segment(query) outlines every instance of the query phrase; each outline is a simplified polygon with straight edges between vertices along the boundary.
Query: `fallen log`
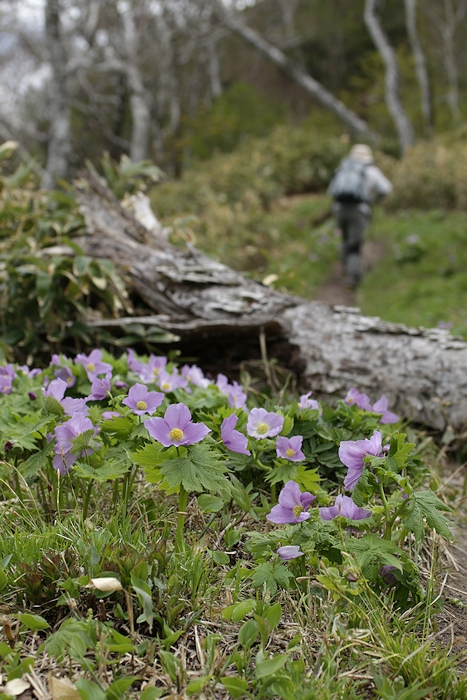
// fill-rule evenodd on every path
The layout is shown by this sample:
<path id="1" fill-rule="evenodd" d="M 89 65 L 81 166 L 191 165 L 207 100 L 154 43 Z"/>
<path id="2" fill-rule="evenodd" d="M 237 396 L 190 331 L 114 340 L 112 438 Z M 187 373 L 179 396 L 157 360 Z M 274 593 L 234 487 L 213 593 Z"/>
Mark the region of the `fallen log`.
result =
<path id="1" fill-rule="evenodd" d="M 89 256 L 110 258 L 125 275 L 131 293 L 138 296 L 147 310 L 146 315 L 128 318 L 93 320 L 94 325 L 124 327 L 130 323 L 153 325 L 176 334 L 180 339 L 177 344 L 183 354 L 212 371 L 234 372 L 245 362 L 273 358 L 295 375 L 300 391 L 311 390 L 317 395 L 343 397 L 352 385 L 375 399 L 385 393 L 392 408 L 409 420 L 443 431 L 449 426 L 458 433 L 467 429 L 467 343 L 440 329 L 416 329 L 360 315 L 358 308 L 336 307 L 283 294 L 253 281 L 207 256 L 189 244 L 182 248 L 171 245 L 158 231 L 149 230 L 124 209 L 108 188 L 92 173 L 76 184 L 76 194 L 88 231 L 76 241 Z"/>

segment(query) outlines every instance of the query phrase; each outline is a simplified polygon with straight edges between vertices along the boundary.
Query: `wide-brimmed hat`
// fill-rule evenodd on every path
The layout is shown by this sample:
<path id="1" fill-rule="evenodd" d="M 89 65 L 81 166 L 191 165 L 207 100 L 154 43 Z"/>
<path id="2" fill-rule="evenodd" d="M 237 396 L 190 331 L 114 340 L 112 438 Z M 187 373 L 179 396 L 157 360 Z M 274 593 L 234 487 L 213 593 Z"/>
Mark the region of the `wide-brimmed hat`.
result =
<path id="1" fill-rule="evenodd" d="M 371 148 L 365 144 L 356 144 L 350 149 L 349 157 L 360 162 L 368 164 L 373 162 L 373 156 Z"/>

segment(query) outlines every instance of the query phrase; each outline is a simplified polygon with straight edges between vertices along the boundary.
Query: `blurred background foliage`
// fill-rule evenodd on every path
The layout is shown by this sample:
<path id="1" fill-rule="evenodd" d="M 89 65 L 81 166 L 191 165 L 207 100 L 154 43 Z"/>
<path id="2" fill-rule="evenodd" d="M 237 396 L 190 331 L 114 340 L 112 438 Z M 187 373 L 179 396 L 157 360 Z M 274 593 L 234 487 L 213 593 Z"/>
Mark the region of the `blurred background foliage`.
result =
<path id="1" fill-rule="evenodd" d="M 358 136 L 295 82 L 219 21 L 214 0 L 165 0 L 156 13 L 150 0 L 46 0 L 37 14 L 21 12 L 22 2 L 0 2 L 0 45 L 4 66 L 0 80 L 0 140 L 18 142 L 18 149 L 7 146 L 1 151 L 0 290 L 2 300 L 0 349 L 5 357 L 23 360 L 61 350 L 70 352 L 89 345 L 124 343 L 151 348 L 168 338 L 157 329 L 146 330 L 136 322 L 126 338 L 117 339 L 93 328 L 91 319 L 148 312 L 128 298 L 123 274 L 106 261 L 85 257 L 74 240 L 84 226 L 70 184 L 85 162 L 104 176 L 118 198 L 142 189 L 149 194 L 154 211 L 176 245 L 192 243 L 228 265 L 280 289 L 313 299 L 339 263 L 339 242 L 325 189 L 338 162 Z M 394 194 L 378 208 L 367 238 L 378 252 L 354 300 L 364 312 L 413 325 L 444 326 L 466 337 L 465 299 L 467 179 L 466 78 L 467 0 L 427 0 L 417 5 L 416 27 L 427 65 L 431 97 L 431 122 L 423 117 L 414 56 L 406 25 L 405 4 L 397 0 L 379 0 L 379 20 L 394 50 L 401 79 L 401 101 L 414 128 L 415 144 L 401 157 L 396 130 L 385 102 L 384 65 L 363 21 L 365 0 L 260 0 L 244 4 L 237 17 L 302 70 L 310 74 L 380 134 L 375 159 L 394 184 Z M 66 178 L 57 180 L 55 189 L 45 186 L 56 116 L 69 121 Z M 62 73 L 51 51 L 54 41 L 62 59 Z M 51 21 L 58 30 L 50 35 Z"/>

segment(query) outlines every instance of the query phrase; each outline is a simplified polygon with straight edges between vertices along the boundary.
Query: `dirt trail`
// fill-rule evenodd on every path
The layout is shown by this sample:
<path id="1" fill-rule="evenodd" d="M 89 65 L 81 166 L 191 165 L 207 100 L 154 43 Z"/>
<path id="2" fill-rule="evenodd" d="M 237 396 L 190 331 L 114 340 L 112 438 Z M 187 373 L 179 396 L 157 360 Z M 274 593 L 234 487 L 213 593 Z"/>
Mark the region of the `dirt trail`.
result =
<path id="1" fill-rule="evenodd" d="M 341 262 L 336 262 L 333 267 L 327 280 L 322 284 L 314 298 L 316 300 L 333 305 L 356 306 L 356 295 L 354 291 L 346 289 Z M 365 241 L 363 248 L 363 270 L 365 274 L 384 258 L 386 251 L 386 247 L 383 241 Z"/>

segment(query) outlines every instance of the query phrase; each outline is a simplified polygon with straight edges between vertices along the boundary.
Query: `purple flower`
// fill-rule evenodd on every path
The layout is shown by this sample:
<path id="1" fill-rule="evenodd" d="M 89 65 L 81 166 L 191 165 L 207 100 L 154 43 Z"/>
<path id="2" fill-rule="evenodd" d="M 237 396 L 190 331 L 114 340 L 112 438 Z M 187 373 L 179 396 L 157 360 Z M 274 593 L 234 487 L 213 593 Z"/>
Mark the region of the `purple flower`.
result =
<path id="1" fill-rule="evenodd" d="M 31 391 L 28 392 L 28 398 L 29 396 L 30 400 L 36 400 L 37 398 L 37 394 L 35 392 Z"/>
<path id="2" fill-rule="evenodd" d="M 398 583 L 398 578 L 394 575 L 393 571 L 397 571 L 397 567 L 390 565 L 385 565 L 380 568 L 379 574 L 383 579 L 386 584 L 390 586 L 394 585 Z"/>
<path id="3" fill-rule="evenodd" d="M 247 395 L 237 381 L 235 381 L 230 385 L 228 387 L 228 392 L 227 390 L 229 406 L 237 408 L 242 408 L 246 405 Z"/>
<path id="4" fill-rule="evenodd" d="M 277 554 L 279 555 L 280 559 L 285 561 L 293 559 L 305 555 L 301 551 L 299 546 L 294 546 L 291 545 L 287 546 L 282 546 L 277 549 Z"/>
<path id="5" fill-rule="evenodd" d="M 97 431 L 94 427 L 90 419 L 81 414 L 76 414 L 62 425 L 56 426 L 55 430 L 56 444 L 54 448 L 55 456 L 52 461 L 53 467 L 63 475 L 67 473 L 69 469 L 76 461 L 80 455 L 73 448 L 74 440 L 81 434 L 89 430 L 94 430 L 95 435 Z M 93 452 L 92 448 L 81 451 L 81 455 L 89 455 Z"/>
<path id="6" fill-rule="evenodd" d="M 311 390 L 305 394 L 300 396 L 300 400 L 297 406 L 301 409 L 311 408 L 314 409 L 319 410 L 319 405 L 317 401 L 309 398 L 312 394 Z"/>
<path id="7" fill-rule="evenodd" d="M 167 363 L 167 358 L 163 356 L 156 356 L 151 354 L 148 361 L 147 365 L 142 365 L 141 370 L 137 372 L 142 380 L 146 382 L 154 382 L 158 381 L 161 371 L 164 371 Z"/>
<path id="8" fill-rule="evenodd" d="M 10 394 L 12 390 L 12 384 L 15 377 L 17 376 L 13 366 L 10 362 L 8 365 L 0 367 L 0 393 L 6 394 Z"/>
<path id="9" fill-rule="evenodd" d="M 247 397 L 241 386 L 235 381 L 230 385 L 227 378 L 224 374 L 218 374 L 216 383 L 220 391 L 228 396 L 229 407 L 242 408 L 245 406 Z"/>
<path id="10" fill-rule="evenodd" d="M 102 351 L 98 349 L 93 349 L 89 355 L 89 356 L 83 353 L 78 354 L 74 359 L 75 364 L 82 364 L 90 381 L 91 381 L 100 374 L 106 373 L 113 370 L 111 364 L 102 361 Z"/>
<path id="11" fill-rule="evenodd" d="M 372 410 L 374 413 L 383 414 L 380 420 L 381 424 L 386 424 L 395 423 L 399 421 L 399 417 L 395 414 L 387 410 L 388 408 L 388 401 L 387 397 L 383 394 L 379 400 L 373 405 Z"/>
<path id="12" fill-rule="evenodd" d="M 277 456 L 295 462 L 300 461 L 305 459 L 305 456 L 301 449 L 303 440 L 303 436 L 296 436 L 289 438 L 278 436 L 276 443 L 276 452 Z"/>
<path id="13" fill-rule="evenodd" d="M 115 417 L 119 417 L 122 415 L 117 411 L 103 411 L 101 415 L 104 420 L 111 420 Z"/>
<path id="14" fill-rule="evenodd" d="M 190 445 L 199 442 L 211 431 L 204 423 L 194 423 L 191 419 L 191 414 L 187 406 L 182 403 L 169 405 L 165 413 L 164 418 L 158 417 L 151 418 L 145 422 L 145 426 L 152 437 L 166 447 L 184 445 Z"/>
<path id="15" fill-rule="evenodd" d="M 188 384 L 187 380 L 183 377 L 178 374 L 178 370 L 174 369 L 173 373 L 171 375 L 166 371 L 161 369 L 159 373 L 157 382 L 160 389 L 164 392 L 171 392 L 179 388 L 186 388 Z"/>
<path id="16" fill-rule="evenodd" d="M 315 496 L 307 492 L 302 493 L 297 483 L 293 481 L 288 481 L 284 486 L 279 495 L 278 499 L 279 503 L 273 507 L 271 511 L 266 517 L 270 522 L 281 524 L 302 522 L 310 517 L 308 510 Z"/>
<path id="17" fill-rule="evenodd" d="M 63 399 L 67 386 L 65 381 L 60 378 L 56 378 L 49 383 L 46 388 L 42 387 L 42 394 L 47 397 L 51 397 L 59 402 Z"/>
<path id="18" fill-rule="evenodd" d="M 118 380 L 114 382 L 114 387 L 117 389 L 124 389 L 128 388 L 128 384 L 125 382 L 121 380 Z"/>
<path id="19" fill-rule="evenodd" d="M 341 441 L 338 454 L 341 461 L 344 465 L 348 467 L 348 471 L 344 481 L 344 487 L 349 490 L 354 489 L 362 473 L 364 464 L 364 459 L 366 455 L 377 456 L 382 456 L 383 449 L 382 446 L 382 434 L 378 431 L 374 431 L 373 436 L 369 439 L 365 439 L 357 441 Z"/>
<path id="20" fill-rule="evenodd" d="M 203 373 L 201 369 L 195 365 L 190 366 L 185 364 L 181 369 L 181 374 L 190 382 L 196 386 L 200 387 L 205 388 L 211 383 L 209 379 L 205 378 Z"/>
<path id="21" fill-rule="evenodd" d="M 263 408 L 253 408 L 249 415 L 247 425 L 247 431 L 249 435 L 258 439 L 269 437 L 273 437 L 279 434 L 283 427 L 284 421 L 284 417 L 276 413 L 268 412 Z"/>
<path id="22" fill-rule="evenodd" d="M 359 393 L 356 388 L 352 387 L 348 392 L 347 396 L 344 400 L 347 404 L 351 405 L 356 404 L 360 410 L 365 410 L 371 412 L 372 409 L 369 397 L 363 393 Z"/>
<path id="23" fill-rule="evenodd" d="M 128 397 L 123 400 L 122 403 L 127 406 L 137 415 L 141 416 L 147 413 L 153 414 L 161 404 L 164 398 L 164 393 L 153 391 L 148 391 L 146 385 L 140 384 L 136 384 L 128 391 Z"/>
<path id="24" fill-rule="evenodd" d="M 67 388 L 66 383 L 63 379 L 58 378 L 51 381 L 46 388 L 42 386 L 42 392 L 44 396 L 53 398 L 61 404 L 66 414 L 72 416 L 76 413 L 79 413 L 85 415 L 88 411 L 86 400 L 81 398 L 77 399 L 74 399 L 70 397 L 63 397 Z"/>
<path id="25" fill-rule="evenodd" d="M 335 502 L 335 505 L 330 507 L 323 507 L 319 509 L 320 511 L 321 518 L 325 520 L 331 520 L 338 516 L 346 517 L 351 520 L 358 520 L 370 517 L 372 515 L 371 511 L 358 507 L 350 497 L 346 496 L 338 495 Z"/>
<path id="26" fill-rule="evenodd" d="M 233 414 L 223 420 L 221 427 L 221 437 L 226 447 L 233 452 L 249 455 L 252 453 L 247 449 L 248 445 L 248 440 L 246 436 L 234 429 L 238 420 L 237 415 Z"/>
<path id="27" fill-rule="evenodd" d="M 141 374 L 145 369 L 145 365 L 140 361 L 136 357 L 134 350 L 128 348 L 127 355 L 127 361 L 129 369 L 137 374 Z"/>
<path id="28" fill-rule="evenodd" d="M 89 400 L 102 400 L 108 396 L 106 395 L 110 392 L 111 386 L 111 381 L 112 373 L 108 371 L 103 379 L 96 376 L 92 381 L 91 388 L 91 392 L 89 396 Z"/>
<path id="29" fill-rule="evenodd" d="M 54 371 L 54 377 L 62 379 L 68 387 L 73 387 L 76 381 L 76 379 L 71 369 L 67 366 L 58 369 Z"/>

